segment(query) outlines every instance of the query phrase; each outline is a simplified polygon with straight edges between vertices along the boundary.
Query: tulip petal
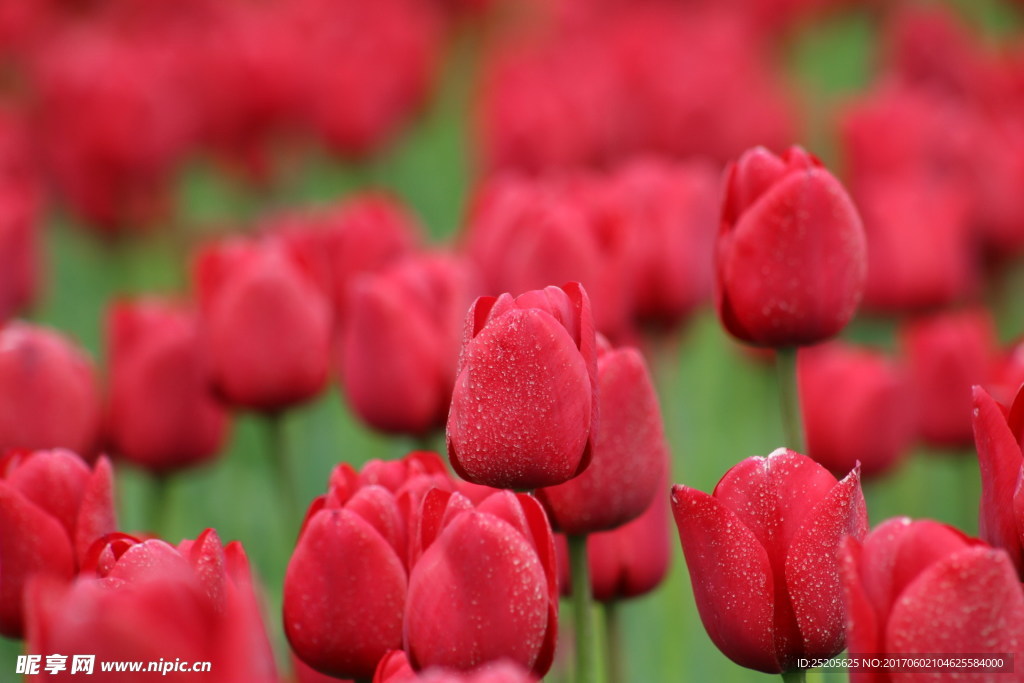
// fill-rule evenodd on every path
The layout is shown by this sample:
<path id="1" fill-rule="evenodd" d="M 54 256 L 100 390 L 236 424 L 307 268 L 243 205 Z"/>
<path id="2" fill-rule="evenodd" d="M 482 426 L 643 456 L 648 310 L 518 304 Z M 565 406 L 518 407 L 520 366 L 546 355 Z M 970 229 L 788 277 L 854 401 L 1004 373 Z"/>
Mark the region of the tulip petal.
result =
<path id="1" fill-rule="evenodd" d="M 98 539 L 107 534 L 112 533 L 117 529 L 116 515 L 114 502 L 112 465 L 106 456 L 101 456 L 96 462 L 83 494 L 73 537 L 74 544 L 79 561 L 83 560 L 92 544 Z"/>
<path id="2" fill-rule="evenodd" d="M 923 572 L 895 601 L 886 629 L 887 653 L 946 653 L 952 655 L 963 653 L 978 654 L 1013 653 L 1017 661 L 1024 659 L 1024 597 L 1013 566 L 1003 551 L 980 546 L 966 549 L 937 562 Z M 948 679 L 948 673 L 926 674 L 893 672 L 890 679 L 896 682 L 942 681 Z"/>
<path id="3" fill-rule="evenodd" d="M 406 594 L 406 573 L 400 558 L 384 538 L 362 517 L 347 510 L 330 509 L 322 511 L 311 518 L 294 552 L 286 573 L 283 610 L 286 635 L 297 655 L 317 670 L 341 677 L 371 678 L 379 660 L 387 651 L 401 647 L 402 617 Z"/>
<path id="4" fill-rule="evenodd" d="M 861 544 L 854 538 L 846 537 L 840 542 L 839 557 L 839 569 L 847 614 L 846 634 L 848 651 L 860 654 L 873 654 L 885 652 L 875 610 L 865 590 L 860 571 L 862 552 Z M 855 683 L 886 683 L 884 674 L 869 669 L 850 672 L 850 680 Z"/>
<path id="5" fill-rule="evenodd" d="M 1013 499 L 1018 477 L 1024 460 L 1019 446 L 998 403 L 982 387 L 973 387 L 974 411 L 973 423 L 981 476 L 982 489 L 979 525 L 980 536 L 992 545 L 1006 550 L 1018 571 L 1024 573 L 1024 548 L 1022 544 L 1021 533 L 1014 515 Z"/>
<path id="6" fill-rule="evenodd" d="M 703 624 L 712 640 L 726 656 L 742 666 L 769 673 L 778 673 L 782 671 L 776 656 L 773 623 L 775 605 L 773 573 L 768 554 L 755 535 L 734 512 L 710 495 L 678 484 L 672 488 L 672 506 L 693 587 L 695 599 Z"/>
<path id="7" fill-rule="evenodd" d="M 67 534 L 59 522 L 6 483 L 0 479 L 0 573 L 0 634 L 13 638 L 21 637 L 23 628 L 22 597 L 27 581 L 34 575 L 52 575 L 64 579 L 72 577 L 75 568 L 73 553 Z"/>
<path id="8" fill-rule="evenodd" d="M 841 599 L 825 600 L 822 596 L 840 596 L 841 589 L 836 549 L 844 536 L 859 540 L 866 534 L 868 525 L 866 507 L 860 484 L 859 467 L 833 487 L 806 517 L 800 529 L 792 539 L 785 562 L 785 574 L 788 593 L 804 644 L 803 652 L 809 657 L 828 657 L 842 651 L 845 634 L 846 616 Z"/>

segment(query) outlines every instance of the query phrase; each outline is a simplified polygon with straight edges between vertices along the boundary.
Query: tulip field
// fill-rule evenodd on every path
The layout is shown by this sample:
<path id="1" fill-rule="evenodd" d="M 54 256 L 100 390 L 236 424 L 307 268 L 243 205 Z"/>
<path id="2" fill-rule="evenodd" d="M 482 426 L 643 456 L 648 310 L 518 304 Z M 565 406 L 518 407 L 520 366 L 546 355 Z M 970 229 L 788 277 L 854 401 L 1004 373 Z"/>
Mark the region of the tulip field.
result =
<path id="1" fill-rule="evenodd" d="M 1024 681 L 1024 250 L 1024 2 L 1008 0 L 189 0 L 168 3 L 116 0 L 0 1 L 0 680 L 221 683 L 615 683 L 697 681 Z"/>

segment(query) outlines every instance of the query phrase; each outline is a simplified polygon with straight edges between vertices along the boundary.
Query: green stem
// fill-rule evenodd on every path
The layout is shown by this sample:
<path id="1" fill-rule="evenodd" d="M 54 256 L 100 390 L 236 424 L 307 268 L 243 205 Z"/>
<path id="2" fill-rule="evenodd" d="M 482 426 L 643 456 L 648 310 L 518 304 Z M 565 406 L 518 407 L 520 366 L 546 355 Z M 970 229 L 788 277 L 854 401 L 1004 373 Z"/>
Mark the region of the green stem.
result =
<path id="1" fill-rule="evenodd" d="M 298 504 L 298 496 L 290 465 L 287 439 L 285 431 L 285 419 L 283 413 L 273 413 L 265 416 L 264 420 L 267 430 L 266 444 L 272 472 L 276 478 L 274 486 L 279 492 L 281 502 L 286 512 L 286 518 L 289 528 L 301 513 Z"/>
<path id="2" fill-rule="evenodd" d="M 787 447 L 800 453 L 805 453 L 805 445 L 797 377 L 797 359 L 798 347 L 784 347 L 776 350 L 776 364 L 780 397 L 780 403 L 784 435 Z"/>
<path id="3" fill-rule="evenodd" d="M 576 635 L 576 662 L 575 683 L 594 683 L 596 679 L 596 644 L 592 614 L 587 547 L 587 535 L 569 535 L 568 539 L 572 577 L 572 589 Z"/>
<path id="4" fill-rule="evenodd" d="M 802 669 L 797 669 L 797 670 L 781 673 L 784 683 L 804 683 L 806 680 L 806 670 Z"/>
<path id="5" fill-rule="evenodd" d="M 152 490 L 149 500 L 148 523 L 151 533 L 163 538 L 167 531 L 167 524 L 169 508 L 169 493 L 170 483 L 169 476 L 162 473 L 152 475 Z"/>
<path id="6" fill-rule="evenodd" d="M 625 648 L 621 620 L 620 603 L 614 600 L 605 604 L 605 619 L 607 651 L 608 679 L 609 683 L 625 683 L 627 679 L 626 675 L 624 654 Z"/>

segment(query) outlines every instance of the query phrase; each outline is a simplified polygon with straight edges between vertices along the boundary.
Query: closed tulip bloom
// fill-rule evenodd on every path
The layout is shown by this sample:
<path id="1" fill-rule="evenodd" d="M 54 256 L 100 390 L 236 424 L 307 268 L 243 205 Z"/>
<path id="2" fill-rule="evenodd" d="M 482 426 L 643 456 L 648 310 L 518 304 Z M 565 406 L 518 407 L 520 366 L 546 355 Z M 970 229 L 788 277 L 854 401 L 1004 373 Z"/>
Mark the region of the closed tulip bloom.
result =
<path id="1" fill-rule="evenodd" d="M 864 477 L 878 475 L 893 467 L 906 455 L 915 435 L 915 417 L 912 392 L 906 370 L 880 352 L 833 342 L 820 346 L 801 350 L 798 363 L 798 381 L 809 456 L 837 476 L 854 469 L 859 461 Z"/>
<path id="2" fill-rule="evenodd" d="M 206 357 L 199 332 L 198 319 L 191 311 L 158 301 L 115 304 L 108 313 L 108 337 L 110 382 L 107 424 L 108 436 L 116 452 L 127 459 L 153 471 L 164 472 L 199 463 L 215 455 L 222 446 L 228 426 L 227 410 L 216 398 L 212 390 Z"/>
<path id="3" fill-rule="evenodd" d="M 442 668 L 433 668 L 417 673 L 409 663 L 407 655 L 402 651 L 393 651 L 381 661 L 372 683 L 534 683 L 537 679 L 518 664 L 510 661 L 502 661 L 490 663 L 468 672 Z"/>
<path id="4" fill-rule="evenodd" d="M 98 442 L 101 420 L 101 399 L 94 366 L 85 353 L 55 331 L 15 320 L 0 328 L 0 449 L 17 448 L 33 449 L 66 448 L 87 457 L 93 456 Z"/>
<path id="5" fill-rule="evenodd" d="M 582 472 L 589 463 L 598 410 L 595 336 L 588 295 L 577 282 L 563 286 L 531 291 L 514 298 L 508 294 L 479 298 L 470 309 L 447 425 L 448 451 L 453 467 L 465 480 L 498 488 L 531 489 L 563 483 Z"/>
<path id="6" fill-rule="evenodd" d="M 416 539 L 422 551 L 411 571 L 404 625 L 404 645 L 414 668 L 444 667 L 469 671 L 489 662 L 508 659 L 542 677 L 551 666 L 556 641 L 558 600 L 555 552 L 550 527 L 540 504 L 528 495 L 502 491 L 492 494 L 474 507 L 467 497 L 434 489 L 424 497 L 421 522 Z"/>
<path id="7" fill-rule="evenodd" d="M 982 486 L 979 525 L 980 536 L 991 545 L 1005 550 L 1020 575 L 1024 577 L 1024 488 L 1021 484 L 1021 477 L 1024 472 L 1024 457 L 1021 450 L 1021 443 L 1024 436 L 1024 393 L 1019 392 L 1008 408 L 997 402 L 982 387 L 973 388 L 973 424 L 981 475 Z"/>
<path id="8" fill-rule="evenodd" d="M 747 152 L 727 170 L 716 259 L 716 308 L 725 327 L 735 337 L 749 343 L 774 347 L 812 344 L 835 336 L 852 319 L 863 292 L 867 266 L 865 233 L 855 207 L 840 183 L 813 156 L 796 146 L 779 157 L 760 147 Z"/>
<path id="9" fill-rule="evenodd" d="M 207 246 L 199 255 L 195 266 L 202 311 L 201 324 L 213 381 L 220 395 L 229 403 L 258 411 L 276 412 L 310 399 L 322 390 L 327 380 L 332 319 L 328 302 L 313 276 L 283 243 L 269 239 L 261 242 L 234 241 Z"/>
<path id="10" fill-rule="evenodd" d="M 567 534 L 585 534 L 615 528 L 636 518 L 649 507 L 665 474 L 669 453 L 656 392 L 642 356 L 635 348 L 612 349 L 603 339 L 599 339 L 598 362 L 598 391 L 600 420 L 594 440 L 591 463 L 583 473 L 563 484 L 538 490 L 537 495 L 547 511 L 556 529 Z"/>
<path id="11" fill-rule="evenodd" d="M 714 276 L 710 256 L 713 252 L 717 221 L 718 175 L 710 166 L 698 164 L 671 164 L 651 159 L 627 165 L 609 179 L 611 219 L 623 223 L 636 238 L 634 261 L 630 274 L 633 293 L 633 316 L 643 322 L 669 328 L 678 324 L 695 309 L 711 300 Z"/>
<path id="12" fill-rule="evenodd" d="M 667 484 L 658 487 L 658 493 L 644 512 L 637 518 L 617 528 L 589 535 L 587 541 L 590 580 L 594 599 L 603 602 L 639 597 L 652 591 L 661 584 L 668 572 L 671 559 L 670 509 L 663 493 L 667 488 L 668 473 L 662 480 Z"/>
<path id="13" fill-rule="evenodd" d="M 863 183 L 857 196 L 868 238 L 868 274 L 864 300 L 865 306 L 878 311 L 898 313 L 939 307 L 962 301 L 975 291 L 978 277 L 969 210 L 971 197 L 958 185 L 928 179 L 919 174 L 910 173 Z"/>
<path id="14" fill-rule="evenodd" d="M 92 470 L 79 456 L 64 450 L 48 451 L 11 451 L 0 460 L 0 634 L 16 638 L 23 635 L 23 593 L 28 582 L 33 576 L 46 575 L 69 579 L 81 564 L 94 541 L 116 529 L 110 463 L 102 457 Z"/>
<path id="15" fill-rule="evenodd" d="M 411 253 L 420 241 L 421 226 L 407 208 L 396 199 L 386 194 L 367 192 L 350 198 L 321 212 L 280 216 L 269 225 L 270 230 L 284 239 L 314 269 L 318 281 L 325 282 L 334 311 L 335 324 L 343 329 L 347 319 L 353 283 L 359 276 L 378 271 Z"/>
<path id="16" fill-rule="evenodd" d="M 468 254 L 480 272 L 485 291 L 517 293 L 544 287 L 551 283 L 578 281 L 585 287 L 594 304 L 593 313 L 597 330 L 610 336 L 620 332 L 629 320 L 630 296 L 623 260 L 633 251 L 621 242 L 630 238 L 625 225 L 602 221 L 594 215 L 594 195 L 600 195 L 600 189 L 590 185 L 586 179 L 576 179 L 574 184 L 545 179 L 529 180 L 517 176 L 501 175 L 491 180 L 480 189 L 474 199 L 467 227 L 466 241 Z"/>
<path id="17" fill-rule="evenodd" d="M 440 457 L 433 453 L 415 452 L 398 461 L 369 461 L 360 472 L 342 462 L 330 475 L 328 492 L 312 502 L 285 575 L 283 612 L 286 635 L 297 657 L 317 671 L 339 677 L 370 678 L 385 652 L 402 647 L 402 622 L 406 598 L 412 532 L 417 524 L 421 501 L 428 491 L 439 487 L 453 491 L 455 486 Z"/>
<path id="18" fill-rule="evenodd" d="M 910 373 L 918 415 L 917 424 L 918 435 L 928 444 L 938 447 L 958 448 L 972 445 L 971 402 L 971 387 L 976 384 L 986 384 L 993 372 L 997 361 L 994 321 L 985 310 L 975 309 L 934 315 L 905 322 L 900 334 L 901 342 Z"/>
<path id="19" fill-rule="evenodd" d="M 672 488 L 672 505 L 700 616 L 712 641 L 735 663 L 770 674 L 795 670 L 800 658 L 829 657 L 845 649 L 845 613 L 843 609 L 836 556 L 840 540 L 847 535 L 860 540 L 867 531 L 867 515 L 857 469 L 839 482 L 809 457 L 781 448 L 766 458 L 750 457 L 729 470 L 710 495 L 679 484 Z"/>
<path id="20" fill-rule="evenodd" d="M 45 653 L 94 653 L 97 660 L 188 661 L 209 661 L 218 681 L 229 683 L 276 683 L 278 679 L 247 559 L 238 542 L 223 545 L 213 530 L 207 530 L 194 541 L 186 541 L 176 547 L 158 539 L 139 541 L 119 534 L 107 546 L 94 550 L 101 562 L 71 583 L 37 580 L 31 585 L 26 600 L 28 616 L 27 651 Z M 182 682 L 196 679 L 193 672 L 168 671 L 164 680 Z M 55 676 L 55 680 L 77 680 L 67 669 Z"/>
<path id="21" fill-rule="evenodd" d="M 21 187 L 1 187 L 0 192 L 0 323 L 29 308 L 35 300 L 39 282 L 39 258 L 37 242 L 39 201 L 32 193 Z"/>
<path id="22" fill-rule="evenodd" d="M 1013 654 L 1018 662 L 1024 654 L 1024 594 L 1007 554 L 968 537 L 952 527 L 928 520 L 912 521 L 907 518 L 893 518 L 879 525 L 861 542 L 851 538 L 844 539 L 840 552 L 840 569 L 849 618 L 848 643 L 850 653 L 912 656 L 918 653 L 966 653 L 983 658 L 988 654 Z M 894 683 L 950 680 L 950 672 L 925 673 L 884 669 L 851 673 L 851 680 L 860 683 Z M 980 680 L 1000 679 L 1004 676 L 973 674 L 965 677 Z"/>
<path id="23" fill-rule="evenodd" d="M 371 427 L 387 432 L 422 434 L 444 427 L 454 382 L 464 315 L 473 298 L 472 278 L 466 265 L 451 256 L 425 254 L 407 258 L 377 274 L 360 277 L 352 289 L 347 323 L 342 333 L 341 373 L 342 385 L 351 407 Z"/>

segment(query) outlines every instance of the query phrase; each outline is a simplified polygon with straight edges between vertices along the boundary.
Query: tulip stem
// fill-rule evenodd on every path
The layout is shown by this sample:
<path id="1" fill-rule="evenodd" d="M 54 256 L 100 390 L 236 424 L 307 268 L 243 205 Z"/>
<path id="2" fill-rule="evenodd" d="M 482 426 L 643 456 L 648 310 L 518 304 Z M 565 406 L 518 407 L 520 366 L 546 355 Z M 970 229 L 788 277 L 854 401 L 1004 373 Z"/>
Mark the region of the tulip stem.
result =
<path id="1" fill-rule="evenodd" d="M 806 670 L 800 669 L 781 673 L 784 683 L 804 683 L 806 680 Z"/>
<path id="2" fill-rule="evenodd" d="M 298 498 L 294 479 L 290 465 L 284 414 L 279 412 L 266 415 L 264 420 L 267 430 L 267 436 L 266 440 L 271 469 L 276 479 L 274 486 L 279 492 L 280 498 L 286 512 L 285 518 L 289 527 L 298 514 Z"/>
<path id="3" fill-rule="evenodd" d="M 154 474 L 152 479 L 153 485 L 149 503 L 149 514 L 148 523 L 151 533 L 163 538 L 167 532 L 167 521 L 169 506 L 169 491 L 170 485 L 169 476 L 162 473 Z"/>
<path id="4" fill-rule="evenodd" d="M 780 396 L 780 403 L 784 435 L 787 447 L 797 452 L 805 454 L 805 446 L 797 376 L 797 363 L 798 347 L 784 347 L 776 350 L 776 364 Z"/>
<path id="5" fill-rule="evenodd" d="M 624 643 L 620 612 L 621 612 L 620 603 L 615 600 L 605 603 L 605 618 L 608 674 L 607 678 L 609 683 L 625 683 L 626 679 L 624 653 Z"/>
<path id="6" fill-rule="evenodd" d="M 576 683 L 594 683 L 596 679 L 596 644 L 593 620 L 587 549 L 587 535 L 569 535 L 568 540 L 572 578 L 572 589 L 576 635 L 576 666 L 575 679 Z"/>

